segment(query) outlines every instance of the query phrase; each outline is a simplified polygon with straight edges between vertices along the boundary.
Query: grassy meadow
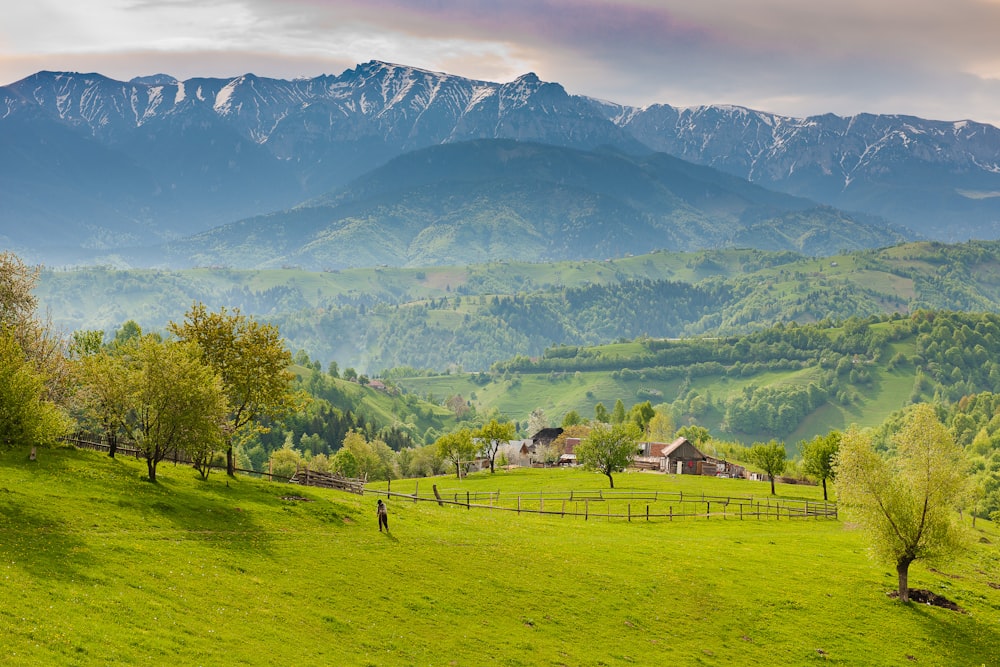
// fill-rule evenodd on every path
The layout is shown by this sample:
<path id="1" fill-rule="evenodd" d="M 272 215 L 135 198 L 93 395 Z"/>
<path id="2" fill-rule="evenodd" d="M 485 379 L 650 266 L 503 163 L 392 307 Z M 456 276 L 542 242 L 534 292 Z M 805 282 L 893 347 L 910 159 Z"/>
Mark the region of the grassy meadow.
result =
<path id="1" fill-rule="evenodd" d="M 191 468 L 163 464 L 156 485 L 144 480 L 144 462 L 67 449 L 43 450 L 33 463 L 23 448 L 0 454 L 0 663 L 11 665 L 173 664 L 428 665 L 790 665 L 824 663 L 848 665 L 995 665 L 1000 655 L 1000 531 L 983 521 L 976 528 L 977 543 L 966 557 L 938 571 L 916 564 L 911 570 L 911 587 L 929 589 L 958 603 L 966 613 L 919 605 L 903 606 L 885 595 L 896 586 L 892 570 L 869 561 L 861 532 L 844 520 L 745 521 L 693 519 L 665 522 L 587 520 L 454 507 L 389 498 L 391 535 L 377 532 L 373 497 L 215 474 L 203 482 Z M 392 492 L 443 490 L 527 492 L 608 488 L 606 477 L 581 471 L 519 469 L 469 476 L 392 482 Z M 629 473 L 616 475 L 616 489 L 658 489 L 722 495 L 767 495 L 766 483 Z M 778 496 L 819 498 L 819 488 L 778 485 Z"/>

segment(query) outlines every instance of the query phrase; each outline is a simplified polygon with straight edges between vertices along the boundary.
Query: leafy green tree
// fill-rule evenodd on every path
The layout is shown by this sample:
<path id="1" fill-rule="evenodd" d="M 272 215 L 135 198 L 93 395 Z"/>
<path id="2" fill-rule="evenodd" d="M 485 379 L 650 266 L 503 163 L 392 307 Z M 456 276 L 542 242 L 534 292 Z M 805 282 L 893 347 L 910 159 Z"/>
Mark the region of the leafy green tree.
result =
<path id="1" fill-rule="evenodd" d="M 88 355 L 96 354 L 102 349 L 104 333 L 99 330 L 78 330 L 71 333 L 70 354 L 73 358 L 78 359 Z"/>
<path id="2" fill-rule="evenodd" d="M 463 429 L 440 436 L 434 444 L 439 458 L 455 466 L 456 476 L 462 478 L 462 463 L 470 461 L 475 455 L 477 448 L 473 440 L 471 429 Z"/>
<path id="3" fill-rule="evenodd" d="M 571 410 L 564 415 L 561 426 L 565 429 L 571 426 L 579 425 L 583 423 L 583 420 L 579 413 L 575 410 Z"/>
<path id="4" fill-rule="evenodd" d="M 589 470 L 597 470 L 608 477 L 611 488 L 615 488 L 612 473 L 623 471 L 634 459 L 637 453 L 637 444 L 642 435 L 636 424 L 627 422 L 613 425 L 597 424 L 576 448 L 577 461 Z"/>
<path id="5" fill-rule="evenodd" d="M 784 471 L 787 464 L 787 454 L 783 444 L 773 439 L 767 443 L 755 443 L 746 451 L 747 461 L 759 467 L 768 475 L 771 486 L 771 493 L 776 496 L 774 479 Z"/>
<path id="6" fill-rule="evenodd" d="M 656 413 L 649 400 L 633 405 L 628 412 L 627 418 L 635 423 L 642 432 L 646 432 L 649 423 Z"/>
<path id="7" fill-rule="evenodd" d="M 696 425 L 686 425 L 677 430 L 677 437 L 683 437 L 696 446 L 700 446 L 712 439 L 709 429 Z"/>
<path id="8" fill-rule="evenodd" d="M 611 414 L 611 423 L 614 425 L 621 424 L 625 421 L 626 413 L 623 401 L 621 399 L 617 399 Z"/>
<path id="9" fill-rule="evenodd" d="M 227 438 L 227 473 L 234 475 L 233 438 L 244 429 L 267 430 L 258 423 L 263 418 L 278 420 L 291 411 L 294 405 L 290 384 L 293 376 L 288 370 L 292 358 L 276 327 L 258 322 L 241 314 L 238 308 L 229 313 L 224 307 L 218 313 L 210 313 L 203 304 L 197 303 L 189 310 L 182 324 L 170 323 L 169 329 L 182 340 L 194 342 L 201 350 L 205 360 L 220 377 L 229 408 L 226 432 Z"/>
<path id="10" fill-rule="evenodd" d="M 272 475 L 286 478 L 290 478 L 296 473 L 301 462 L 301 456 L 299 452 L 291 447 L 289 442 L 288 446 L 280 448 L 272 452 L 269 458 L 269 468 Z M 355 477 L 357 474 L 348 474 L 343 476 Z M 343 473 L 334 468 L 335 472 Z M 356 468 L 352 472 L 356 473 Z"/>
<path id="11" fill-rule="evenodd" d="M 932 405 L 919 403 L 907 416 L 903 427 L 894 438 L 896 453 L 893 459 L 884 458 L 873 448 L 870 433 L 853 428 L 844 433 L 835 465 L 838 500 L 864 527 L 871 542 L 872 553 L 879 559 L 895 565 L 898 578 L 898 593 L 900 601 L 909 602 L 908 567 L 917 559 L 933 564 L 942 562 L 956 555 L 967 546 L 967 535 L 955 511 L 967 493 L 967 465 L 962 451 L 938 419 Z"/>
<path id="12" fill-rule="evenodd" d="M 50 322 L 40 320 L 36 314 L 37 300 L 33 292 L 39 276 L 39 268 L 26 265 L 17 255 L 5 251 L 0 253 L 0 328 L 4 329 L 3 335 L 11 336 L 42 382 L 42 399 L 61 406 L 67 402 L 72 386 L 70 365 L 66 362 L 65 343 L 62 336 L 56 332 Z"/>
<path id="13" fill-rule="evenodd" d="M 334 462 L 342 451 L 350 452 L 356 464 L 356 474 L 350 476 L 363 477 L 369 480 L 389 480 L 398 476 L 395 470 L 395 463 L 392 451 L 381 440 L 375 439 L 368 441 L 362 433 L 353 429 L 344 437 L 343 446 L 334 457 Z"/>
<path id="14" fill-rule="evenodd" d="M 129 389 L 125 428 L 146 460 L 149 480 L 156 481 L 156 466 L 172 451 L 185 451 L 197 456 L 208 447 L 221 447 L 227 406 L 221 382 L 211 367 L 202 362 L 200 349 L 195 344 L 176 341 L 161 341 L 147 334 L 140 339 L 128 373 L 123 379 Z"/>
<path id="15" fill-rule="evenodd" d="M 501 423 L 493 419 L 480 429 L 474 432 L 472 437 L 479 442 L 480 450 L 489 459 L 491 473 L 495 473 L 495 459 L 498 451 L 503 444 L 514 438 L 515 432 L 514 424 L 509 422 Z"/>
<path id="16" fill-rule="evenodd" d="M 4 449 L 19 445 L 29 445 L 34 448 L 40 445 L 54 444 L 59 438 L 70 430 L 70 421 L 63 411 L 45 397 L 45 388 L 43 378 L 26 358 L 24 352 L 7 325 L 0 324 L 0 448 Z"/>
<path id="17" fill-rule="evenodd" d="M 674 428 L 673 421 L 669 413 L 665 411 L 656 410 L 654 415 L 649 421 L 647 428 L 647 436 L 650 441 L 669 443 L 674 440 Z"/>
<path id="18" fill-rule="evenodd" d="M 611 423 L 611 416 L 606 408 L 603 403 L 599 402 L 595 406 L 594 410 L 595 412 L 595 421 L 603 423 Z"/>
<path id="19" fill-rule="evenodd" d="M 80 384 L 80 401 L 84 408 L 84 416 L 97 424 L 103 434 L 109 449 L 108 456 L 114 458 L 118 449 L 119 436 L 125 431 L 128 412 L 131 407 L 129 399 L 131 388 L 125 381 L 129 374 L 128 357 L 134 356 L 137 346 L 137 342 L 122 346 L 114 345 L 83 356 L 76 362 Z"/>
<path id="20" fill-rule="evenodd" d="M 841 434 L 836 431 L 832 431 L 825 436 L 818 435 L 810 441 L 801 443 L 801 450 L 805 472 L 822 483 L 824 495 L 824 500 L 828 500 L 827 480 L 833 478 L 834 472 L 834 461 L 840 445 Z"/>

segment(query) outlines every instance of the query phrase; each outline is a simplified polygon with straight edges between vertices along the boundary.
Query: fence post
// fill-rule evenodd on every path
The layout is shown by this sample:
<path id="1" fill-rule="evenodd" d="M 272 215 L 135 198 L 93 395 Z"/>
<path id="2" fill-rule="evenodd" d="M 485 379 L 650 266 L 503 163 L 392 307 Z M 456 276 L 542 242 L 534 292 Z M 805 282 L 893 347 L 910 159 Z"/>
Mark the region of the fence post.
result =
<path id="1" fill-rule="evenodd" d="M 415 481 L 415 488 L 414 492 L 413 497 L 414 502 L 416 503 L 418 498 L 419 482 L 418 480 L 416 483 Z"/>
<path id="2" fill-rule="evenodd" d="M 471 510 L 470 497 L 469 491 L 466 492 L 467 499 L 466 497 L 467 503 L 467 509 Z"/>
<path id="3" fill-rule="evenodd" d="M 706 501 L 706 519 L 710 519 L 710 501 Z"/>
<path id="4" fill-rule="evenodd" d="M 585 521 L 589 519 L 589 499 L 585 499 Z"/>
<path id="5" fill-rule="evenodd" d="M 672 504 L 669 508 L 669 519 L 672 523 L 673 516 L 672 507 Z"/>
<path id="6" fill-rule="evenodd" d="M 434 494 L 437 499 L 439 506 L 443 507 L 444 505 L 442 498 L 440 494 L 436 485 L 436 484 L 432 485 L 432 486 Z"/>
<path id="7" fill-rule="evenodd" d="M 628 507 L 628 522 L 631 522 L 631 505 L 629 502 Z"/>
<path id="8" fill-rule="evenodd" d="M 649 519 L 649 506 L 647 503 L 646 508 L 646 520 L 648 523 Z"/>
<path id="9" fill-rule="evenodd" d="M 566 500 L 564 499 L 562 502 L 562 517 L 565 517 Z"/>
<path id="10" fill-rule="evenodd" d="M 522 496 L 518 495 L 517 500 L 517 513 L 520 514 L 521 508 L 521 497 Z"/>

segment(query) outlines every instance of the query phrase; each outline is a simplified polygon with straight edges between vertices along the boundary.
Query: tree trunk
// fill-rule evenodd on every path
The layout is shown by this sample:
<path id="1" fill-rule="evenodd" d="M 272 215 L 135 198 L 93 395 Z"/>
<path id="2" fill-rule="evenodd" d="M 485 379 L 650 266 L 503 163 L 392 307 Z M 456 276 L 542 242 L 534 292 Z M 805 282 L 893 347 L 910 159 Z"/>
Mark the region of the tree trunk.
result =
<path id="1" fill-rule="evenodd" d="M 148 477 L 151 482 L 156 482 L 156 463 L 155 459 L 151 457 L 146 458 L 148 473 Z"/>
<path id="2" fill-rule="evenodd" d="M 824 477 L 822 481 L 823 487 L 824 497 L 824 501 L 828 501 L 827 490 L 827 481 L 825 477 Z"/>
<path id="3" fill-rule="evenodd" d="M 495 472 L 494 467 L 494 457 L 490 457 L 490 471 L 492 475 Z"/>
<path id="4" fill-rule="evenodd" d="M 900 601 L 907 603 L 909 602 L 908 574 L 908 568 L 913 559 L 902 559 L 897 562 L 898 586 L 898 596 Z"/>
<path id="5" fill-rule="evenodd" d="M 771 494 L 776 496 L 775 487 L 774 475 L 769 475 L 770 484 L 771 488 Z"/>
<path id="6" fill-rule="evenodd" d="M 230 476 L 235 476 L 235 466 L 233 448 L 231 444 L 230 444 L 227 450 L 227 474 Z"/>
<path id="7" fill-rule="evenodd" d="M 610 488 L 614 489 L 614 483 L 612 475 L 609 471 L 608 473 L 605 473 L 609 480 L 610 484 Z"/>

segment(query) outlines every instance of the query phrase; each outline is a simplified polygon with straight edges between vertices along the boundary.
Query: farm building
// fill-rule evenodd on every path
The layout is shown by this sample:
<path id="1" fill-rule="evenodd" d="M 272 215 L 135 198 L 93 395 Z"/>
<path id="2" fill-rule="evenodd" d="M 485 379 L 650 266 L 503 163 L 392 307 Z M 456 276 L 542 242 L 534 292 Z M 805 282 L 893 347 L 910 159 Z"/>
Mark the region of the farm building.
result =
<path id="1" fill-rule="evenodd" d="M 711 456 L 706 456 L 707 461 L 716 465 L 716 475 L 721 476 L 735 478 L 747 478 L 747 473 L 746 468 L 731 462 Z"/>
<path id="2" fill-rule="evenodd" d="M 580 444 L 582 438 L 575 437 L 571 438 L 566 438 L 564 447 L 558 462 L 559 465 L 577 465 L 577 459 L 575 451 L 577 446 Z"/>
<path id="3" fill-rule="evenodd" d="M 661 450 L 662 469 L 668 473 L 706 475 L 716 475 L 717 465 L 685 438 L 680 437 Z"/>

